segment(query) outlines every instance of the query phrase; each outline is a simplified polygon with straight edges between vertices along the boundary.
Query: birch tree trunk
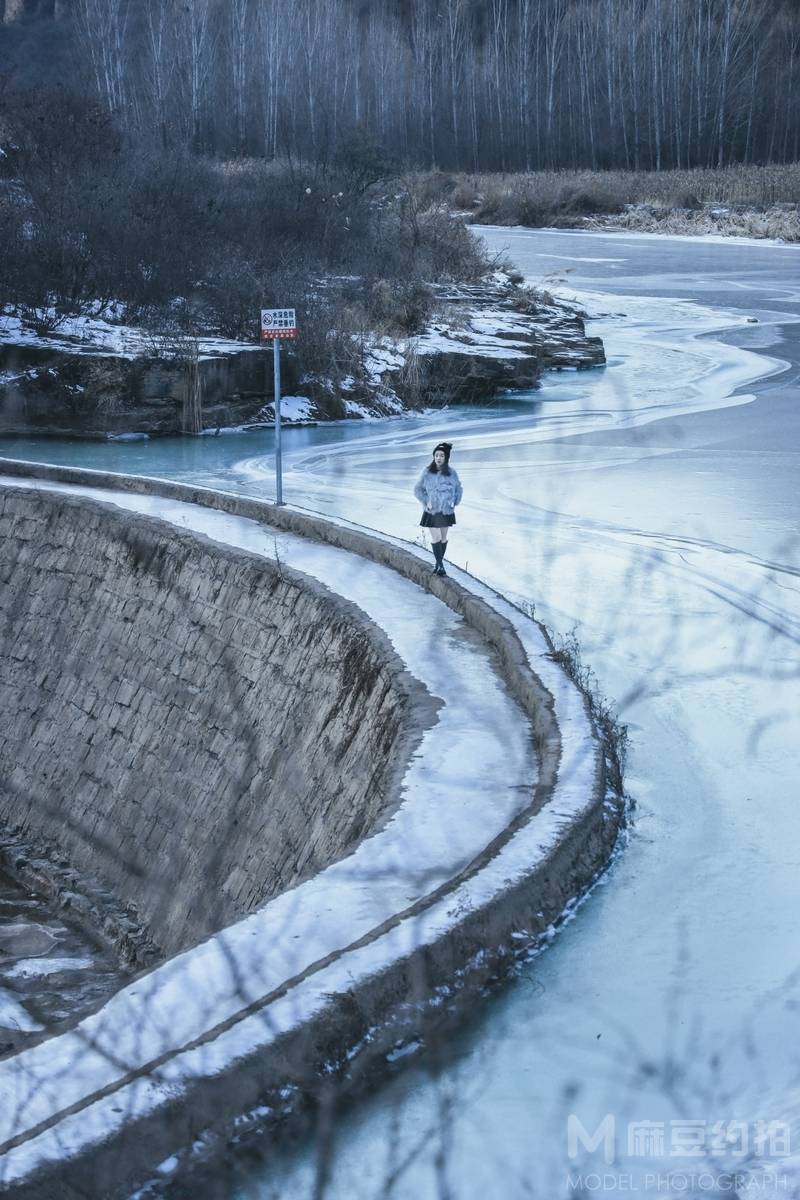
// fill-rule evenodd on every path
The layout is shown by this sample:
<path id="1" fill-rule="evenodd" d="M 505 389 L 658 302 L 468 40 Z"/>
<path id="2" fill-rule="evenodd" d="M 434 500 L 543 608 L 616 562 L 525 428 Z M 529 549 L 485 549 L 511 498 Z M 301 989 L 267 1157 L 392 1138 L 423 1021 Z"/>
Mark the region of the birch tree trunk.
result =
<path id="1" fill-rule="evenodd" d="M 246 119 L 247 115 L 247 53 L 250 40 L 250 23 L 248 17 L 248 0 L 227 0 L 228 8 L 228 18 L 230 73 L 235 125 L 235 146 L 238 156 L 246 155 L 247 145 Z"/>

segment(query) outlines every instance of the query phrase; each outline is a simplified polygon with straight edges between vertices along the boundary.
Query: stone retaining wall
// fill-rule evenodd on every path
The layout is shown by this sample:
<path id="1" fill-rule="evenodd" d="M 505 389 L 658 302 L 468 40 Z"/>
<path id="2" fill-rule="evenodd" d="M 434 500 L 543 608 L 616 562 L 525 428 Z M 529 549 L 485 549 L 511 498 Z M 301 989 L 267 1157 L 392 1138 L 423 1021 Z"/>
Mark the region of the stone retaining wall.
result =
<path id="1" fill-rule="evenodd" d="M 285 566 L 189 536 L 164 523 L 56 493 L 2 488 L 0 497 L 0 712 L 14 715 L 0 724 L 0 821 L 29 840 L 58 844 L 58 854 L 132 904 L 156 945 L 169 955 L 255 908 L 275 894 L 338 858 L 391 809 L 393 765 L 405 763 L 412 696 L 420 687 L 409 679 L 387 641 L 353 606 Z"/>
<path id="2" fill-rule="evenodd" d="M 50 1200 L 55 1185 L 63 1200 L 84 1200 L 91 1194 L 121 1200 L 152 1175 L 153 1164 L 170 1157 L 191 1187 L 193 1161 L 208 1195 L 229 1195 L 224 1178 L 215 1187 L 207 1154 L 220 1156 L 228 1138 L 284 1118 L 292 1103 L 329 1095 L 334 1082 L 347 1087 L 378 1069 L 397 1039 L 423 1035 L 427 1024 L 472 1007 L 488 982 L 508 969 L 517 947 L 531 947 L 607 863 L 625 815 L 622 800 L 607 789 L 604 752 L 582 695 L 554 663 L 543 630 L 479 582 L 458 571 L 444 581 L 430 575 L 428 560 L 413 548 L 340 522 L 242 497 L 168 482 L 0 460 L 0 472 L 164 496 L 227 511 L 350 550 L 389 566 L 442 598 L 494 650 L 503 680 L 530 719 L 537 748 L 539 774 L 528 805 L 467 866 L 417 902 L 349 944 L 337 948 L 266 995 L 257 995 L 188 1044 L 175 1043 L 147 1063 L 118 1067 L 114 1081 L 93 1089 L 89 1080 L 82 1098 L 35 1126 L 21 1110 L 0 1150 L 10 1166 L 6 1190 L 26 1200 Z M 7 1101 L 29 1086 L 29 1064 L 19 1064 L 18 1080 L 13 1060 L 0 1069 Z M 162 968 L 187 971 L 208 942 Z M 140 1018 L 150 1018 L 145 994 Z M 249 919 L 260 922 L 272 905 Z"/>

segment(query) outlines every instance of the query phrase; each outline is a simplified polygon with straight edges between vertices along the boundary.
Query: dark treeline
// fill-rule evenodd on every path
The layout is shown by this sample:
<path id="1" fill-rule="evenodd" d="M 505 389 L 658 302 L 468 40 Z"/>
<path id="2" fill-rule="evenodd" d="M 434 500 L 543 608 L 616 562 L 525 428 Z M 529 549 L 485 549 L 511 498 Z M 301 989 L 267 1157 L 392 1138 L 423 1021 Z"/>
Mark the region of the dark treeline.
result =
<path id="1" fill-rule="evenodd" d="M 36 40 L 24 38 L 26 0 L 6 0 L 6 25 L 26 52 L 17 72 L 35 83 L 35 43 L 48 45 L 42 75 L 52 77 L 54 47 L 61 50 L 61 70 L 92 88 L 101 102 L 133 131 L 154 136 L 161 144 L 226 156 L 324 158 L 356 126 L 364 127 L 391 154 L 410 164 L 476 171 L 571 167 L 647 169 L 795 160 L 800 156 L 800 5 L 797 0 L 324 0 L 60 0 L 52 17 L 36 17 Z M 41 14 L 44 5 L 28 0 L 28 11 Z"/>

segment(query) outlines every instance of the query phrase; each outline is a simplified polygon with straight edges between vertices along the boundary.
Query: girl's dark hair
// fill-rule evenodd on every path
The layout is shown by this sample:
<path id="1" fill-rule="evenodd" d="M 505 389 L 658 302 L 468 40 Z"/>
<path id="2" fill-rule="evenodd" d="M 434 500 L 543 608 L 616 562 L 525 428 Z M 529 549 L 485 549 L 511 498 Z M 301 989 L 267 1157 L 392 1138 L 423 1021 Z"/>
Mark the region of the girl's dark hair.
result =
<path id="1" fill-rule="evenodd" d="M 427 470 L 431 473 L 440 473 L 446 475 L 450 475 L 449 461 L 450 453 L 452 449 L 452 443 L 442 442 L 435 446 L 432 460 Z M 435 457 L 436 452 L 441 450 L 445 456 L 445 461 L 442 466 L 441 470 L 436 466 Z"/>

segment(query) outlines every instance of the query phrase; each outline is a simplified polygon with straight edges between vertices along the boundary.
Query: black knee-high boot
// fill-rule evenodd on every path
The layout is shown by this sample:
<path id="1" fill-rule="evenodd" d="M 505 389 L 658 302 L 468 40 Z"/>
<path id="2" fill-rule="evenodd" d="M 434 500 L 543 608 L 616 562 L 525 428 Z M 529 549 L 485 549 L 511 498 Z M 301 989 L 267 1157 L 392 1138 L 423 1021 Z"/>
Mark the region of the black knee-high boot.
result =
<path id="1" fill-rule="evenodd" d="M 435 560 L 435 564 L 433 570 L 434 573 L 439 574 L 440 570 L 442 543 L 440 542 L 435 542 L 431 544 Z"/>
<path id="2" fill-rule="evenodd" d="M 438 573 L 441 575 L 446 575 L 443 561 L 447 550 L 447 542 L 446 540 L 439 543 L 440 553 L 438 563 Z"/>

